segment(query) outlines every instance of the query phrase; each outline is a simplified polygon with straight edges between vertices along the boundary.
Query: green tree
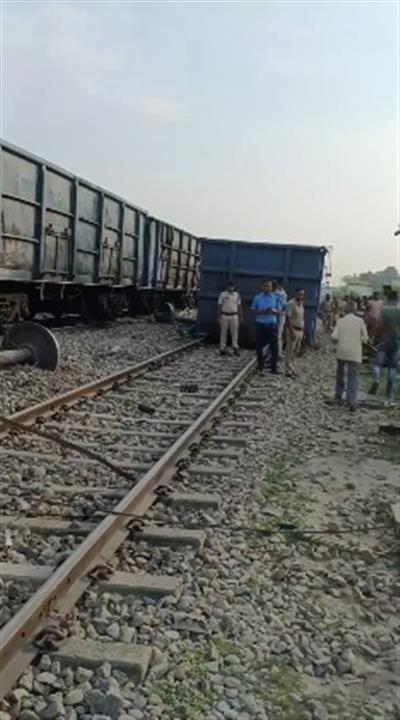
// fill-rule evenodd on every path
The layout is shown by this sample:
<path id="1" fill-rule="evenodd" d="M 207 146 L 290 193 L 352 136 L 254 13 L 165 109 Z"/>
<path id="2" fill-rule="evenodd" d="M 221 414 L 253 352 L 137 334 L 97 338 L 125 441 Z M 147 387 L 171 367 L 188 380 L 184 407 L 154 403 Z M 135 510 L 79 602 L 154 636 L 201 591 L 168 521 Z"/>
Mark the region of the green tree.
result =
<path id="1" fill-rule="evenodd" d="M 370 270 L 359 274 L 347 275 L 343 277 L 342 282 L 346 285 L 357 283 L 371 285 L 377 289 L 381 289 L 386 284 L 390 285 L 392 282 L 400 280 L 400 273 L 395 266 L 388 266 L 386 269 L 374 272 Z"/>

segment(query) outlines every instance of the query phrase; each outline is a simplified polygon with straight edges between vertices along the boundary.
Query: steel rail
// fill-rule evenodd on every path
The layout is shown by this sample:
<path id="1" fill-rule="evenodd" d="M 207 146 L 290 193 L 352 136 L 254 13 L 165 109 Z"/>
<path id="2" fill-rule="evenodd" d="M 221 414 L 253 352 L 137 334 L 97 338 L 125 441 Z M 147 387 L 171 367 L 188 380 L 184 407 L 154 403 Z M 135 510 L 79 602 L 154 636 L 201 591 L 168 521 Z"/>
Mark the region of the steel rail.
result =
<path id="1" fill-rule="evenodd" d="M 70 406 L 78 402 L 83 398 L 88 397 L 97 393 L 102 390 L 107 390 L 132 378 L 142 373 L 141 372 L 172 358 L 187 350 L 192 349 L 200 344 L 201 340 L 194 340 L 178 347 L 160 354 L 153 356 L 146 360 L 113 373 L 84 385 L 79 386 L 63 393 L 55 396 L 10 415 L 7 419 L 22 424 L 30 424 L 36 421 L 39 417 L 43 417 L 51 413 L 64 406 Z M 0 421 L 0 433 L 10 429 L 6 423 Z"/>
<path id="2" fill-rule="evenodd" d="M 6 625 L 0 633 L 0 656 L 1 680 L 0 697 L 4 697 L 13 687 L 22 673 L 34 658 L 37 651 L 33 643 L 38 634 L 45 628 L 49 618 L 55 612 L 60 619 L 74 605 L 90 583 L 88 574 L 99 561 L 99 555 L 102 561 L 109 558 L 128 535 L 129 514 L 142 515 L 156 500 L 155 488 L 169 481 L 176 471 L 180 460 L 187 456 L 193 444 L 198 443 L 216 416 L 234 393 L 255 369 L 256 360 L 252 359 L 233 379 L 211 403 L 208 407 L 176 441 L 115 507 L 113 513 L 104 518 L 71 555 L 68 559 L 61 564 L 49 578 Z"/>

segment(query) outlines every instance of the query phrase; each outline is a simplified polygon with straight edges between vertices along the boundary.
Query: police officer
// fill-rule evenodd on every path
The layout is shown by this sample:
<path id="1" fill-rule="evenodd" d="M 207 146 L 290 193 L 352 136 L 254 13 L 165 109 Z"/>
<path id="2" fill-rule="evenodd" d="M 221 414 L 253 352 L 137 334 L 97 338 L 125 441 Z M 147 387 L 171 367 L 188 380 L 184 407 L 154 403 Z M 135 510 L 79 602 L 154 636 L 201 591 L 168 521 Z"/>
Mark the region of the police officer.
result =
<path id="1" fill-rule="evenodd" d="M 304 332 L 304 298 L 305 296 L 303 288 L 298 288 L 293 299 L 288 302 L 286 309 L 286 334 L 285 357 L 285 371 L 286 375 L 293 377 L 295 376 L 293 365 L 293 360 L 300 349 L 303 340 Z"/>
<path id="2" fill-rule="evenodd" d="M 283 286 L 283 281 L 277 280 L 272 282 L 273 292 L 277 295 L 279 303 L 279 309 L 282 311 L 277 323 L 278 333 L 278 356 L 280 360 L 282 356 L 283 346 L 283 341 L 286 318 L 287 294 Z"/>
<path id="3" fill-rule="evenodd" d="M 240 295 L 236 290 L 233 283 L 230 280 L 225 291 L 221 292 L 218 301 L 218 320 L 220 327 L 220 355 L 226 355 L 227 351 L 226 349 L 228 334 L 230 334 L 234 355 L 239 355 L 238 335 L 240 322 L 242 321 L 242 308 Z"/>

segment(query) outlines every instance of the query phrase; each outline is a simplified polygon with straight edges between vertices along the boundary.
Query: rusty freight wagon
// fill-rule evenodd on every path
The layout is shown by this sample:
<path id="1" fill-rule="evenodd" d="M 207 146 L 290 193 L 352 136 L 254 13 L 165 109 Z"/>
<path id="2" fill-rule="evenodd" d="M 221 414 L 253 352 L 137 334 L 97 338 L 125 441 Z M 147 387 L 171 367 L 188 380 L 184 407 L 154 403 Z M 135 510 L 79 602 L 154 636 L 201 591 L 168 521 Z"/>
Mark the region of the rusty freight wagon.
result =
<path id="1" fill-rule="evenodd" d="M 165 300 L 181 305 L 197 291 L 199 260 L 199 241 L 195 236 L 149 216 L 148 212 L 104 189 L 65 170 L 7 143 L 1 143 L 1 190 L 2 200 L 0 254 L 0 320 L 13 320 L 45 310 L 57 316 L 67 312 L 76 312 L 88 318 L 112 318 L 128 308 L 133 313 L 144 307 L 151 309 Z"/>

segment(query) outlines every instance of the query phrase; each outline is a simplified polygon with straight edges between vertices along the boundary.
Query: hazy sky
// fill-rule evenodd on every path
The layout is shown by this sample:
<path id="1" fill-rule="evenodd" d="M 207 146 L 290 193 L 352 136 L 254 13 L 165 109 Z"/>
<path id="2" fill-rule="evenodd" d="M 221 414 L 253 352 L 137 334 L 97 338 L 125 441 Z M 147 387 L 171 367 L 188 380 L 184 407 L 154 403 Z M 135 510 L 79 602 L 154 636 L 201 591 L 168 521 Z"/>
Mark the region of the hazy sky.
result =
<path id="1" fill-rule="evenodd" d="M 396 262 L 394 232 L 398 221 L 397 140 L 399 120 L 399 29 L 400 7 L 398 2 L 338 2 L 198 3 L 62 2 L 3 2 L 2 75 L 2 137 L 112 190 L 157 215 L 198 234 L 216 237 L 332 245 L 335 279 L 348 272 L 377 269 Z"/>

